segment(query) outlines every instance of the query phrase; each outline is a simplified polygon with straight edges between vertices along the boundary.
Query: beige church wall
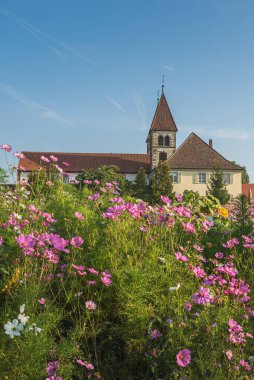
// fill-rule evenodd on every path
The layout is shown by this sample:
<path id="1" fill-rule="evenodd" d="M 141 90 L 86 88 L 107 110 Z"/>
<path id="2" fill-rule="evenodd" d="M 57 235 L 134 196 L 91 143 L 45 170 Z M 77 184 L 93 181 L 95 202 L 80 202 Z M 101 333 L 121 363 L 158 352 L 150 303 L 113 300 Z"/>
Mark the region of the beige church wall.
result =
<path id="1" fill-rule="evenodd" d="M 186 190 L 198 192 L 202 196 L 206 195 L 207 188 L 207 184 L 203 184 L 195 183 L 195 174 L 200 173 L 207 173 L 207 182 L 209 181 L 209 176 L 211 175 L 211 171 L 203 170 L 188 171 L 186 170 L 179 170 L 178 173 L 180 173 L 181 177 L 180 183 L 174 183 L 174 192 L 181 194 Z M 238 195 L 242 193 L 241 172 L 224 171 L 228 173 L 232 174 L 232 184 L 228 184 L 227 187 L 229 193 L 232 197 L 236 197 Z"/>

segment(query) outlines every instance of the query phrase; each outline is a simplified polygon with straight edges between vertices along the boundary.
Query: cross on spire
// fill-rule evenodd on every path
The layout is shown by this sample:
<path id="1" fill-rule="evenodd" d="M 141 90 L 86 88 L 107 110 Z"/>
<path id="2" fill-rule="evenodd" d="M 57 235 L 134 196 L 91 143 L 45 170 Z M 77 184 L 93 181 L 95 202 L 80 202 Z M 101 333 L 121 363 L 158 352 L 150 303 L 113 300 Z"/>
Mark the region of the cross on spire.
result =
<path id="1" fill-rule="evenodd" d="M 164 93 L 164 75 L 163 73 L 162 80 L 162 93 Z"/>

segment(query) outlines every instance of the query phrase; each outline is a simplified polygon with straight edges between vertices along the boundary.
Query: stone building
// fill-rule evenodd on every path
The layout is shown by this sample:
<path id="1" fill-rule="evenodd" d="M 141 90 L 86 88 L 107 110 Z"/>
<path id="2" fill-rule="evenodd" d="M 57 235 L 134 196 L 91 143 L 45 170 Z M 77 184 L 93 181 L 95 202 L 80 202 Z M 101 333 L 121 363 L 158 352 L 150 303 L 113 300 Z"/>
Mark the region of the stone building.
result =
<path id="1" fill-rule="evenodd" d="M 102 165 L 117 165 L 121 173 L 127 177 L 130 181 L 134 180 L 139 168 L 143 167 L 147 174 L 148 182 L 153 174 L 153 171 L 160 161 L 168 160 L 174 183 L 174 190 L 178 193 L 182 193 L 186 190 L 198 191 L 202 195 L 206 194 L 209 178 L 214 168 L 218 167 L 223 171 L 224 177 L 224 181 L 232 198 L 242 193 L 242 186 L 241 182 L 242 170 L 240 166 L 234 164 L 226 159 L 213 148 L 212 139 L 207 143 L 200 138 L 195 133 L 191 133 L 187 139 L 177 148 L 177 127 L 170 110 L 162 87 L 162 93 L 157 106 L 146 141 L 147 145 L 147 154 L 83 153 L 45 152 L 24 152 L 25 158 L 20 159 L 18 169 L 18 180 L 25 180 L 32 171 L 37 170 L 40 165 L 48 165 L 40 159 L 43 156 L 48 158 L 52 155 L 58 157 L 58 164 L 60 167 L 63 162 L 69 163 L 69 167 L 63 167 L 64 171 L 63 176 L 65 182 L 72 182 L 78 174 L 88 169 L 96 169 Z"/>

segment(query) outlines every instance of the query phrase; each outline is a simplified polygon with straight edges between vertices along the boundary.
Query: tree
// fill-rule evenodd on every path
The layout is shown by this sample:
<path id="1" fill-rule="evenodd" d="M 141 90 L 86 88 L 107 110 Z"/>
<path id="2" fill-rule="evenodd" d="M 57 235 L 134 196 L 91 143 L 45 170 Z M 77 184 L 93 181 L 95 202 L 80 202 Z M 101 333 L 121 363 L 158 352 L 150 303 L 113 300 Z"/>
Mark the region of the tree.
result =
<path id="1" fill-rule="evenodd" d="M 99 180 L 101 184 L 97 185 L 95 184 L 91 185 L 96 189 L 101 186 L 105 185 L 105 183 L 114 181 L 119 183 L 120 190 L 124 193 L 129 193 L 131 188 L 131 182 L 126 179 L 124 175 L 120 174 L 119 171 L 120 171 L 118 167 L 114 165 L 101 165 L 97 170 L 93 169 L 90 169 L 80 174 L 76 177 L 80 182 L 83 187 L 83 181 L 86 180 L 91 180 L 89 181 Z"/>
<path id="2" fill-rule="evenodd" d="M 133 187 L 134 191 L 134 195 L 138 198 L 140 198 L 143 200 L 147 200 L 148 196 L 147 183 L 147 179 L 145 169 L 141 167 L 138 171 L 137 175 L 136 175 Z"/>
<path id="3" fill-rule="evenodd" d="M 250 181 L 249 174 L 248 174 L 246 166 L 242 166 L 242 184 L 246 184 L 250 183 Z M 242 165 L 238 165 L 235 161 L 230 161 L 234 164 L 236 164 L 236 165 L 240 166 Z"/>
<path id="4" fill-rule="evenodd" d="M 0 184 L 6 183 L 8 178 L 8 176 L 6 172 L 3 168 L 0 168 Z"/>
<path id="5" fill-rule="evenodd" d="M 163 161 L 159 163 L 159 164 L 154 170 L 153 176 L 152 176 L 150 184 L 150 193 L 151 201 L 152 203 L 156 203 L 160 202 L 161 196 L 161 195 L 165 196 L 170 197 L 173 195 L 173 179 L 171 173 L 170 175 L 170 170 L 169 166 L 168 161 Z"/>
<path id="6" fill-rule="evenodd" d="M 211 174 L 208 186 L 208 193 L 212 195 L 218 199 L 221 203 L 221 204 L 225 204 L 229 201 L 230 197 L 230 196 L 224 182 L 223 173 L 221 169 L 219 168 L 215 168 Z"/>

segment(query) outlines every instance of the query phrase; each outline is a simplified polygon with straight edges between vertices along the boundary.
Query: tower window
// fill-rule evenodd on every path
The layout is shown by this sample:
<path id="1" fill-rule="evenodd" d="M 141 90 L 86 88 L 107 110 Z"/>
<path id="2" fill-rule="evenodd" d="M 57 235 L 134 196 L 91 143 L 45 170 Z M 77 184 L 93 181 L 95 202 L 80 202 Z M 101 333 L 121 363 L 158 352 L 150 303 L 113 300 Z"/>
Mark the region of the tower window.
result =
<path id="1" fill-rule="evenodd" d="M 165 138 L 165 146 L 170 146 L 170 138 L 171 137 L 167 136 Z"/>
<path id="2" fill-rule="evenodd" d="M 167 153 L 165 152 L 160 152 L 159 155 L 159 161 L 166 161 L 167 159 Z"/>
<path id="3" fill-rule="evenodd" d="M 164 141 L 163 142 L 164 138 L 163 140 L 163 136 L 160 135 L 158 139 L 158 144 L 159 146 L 163 146 Z"/>

